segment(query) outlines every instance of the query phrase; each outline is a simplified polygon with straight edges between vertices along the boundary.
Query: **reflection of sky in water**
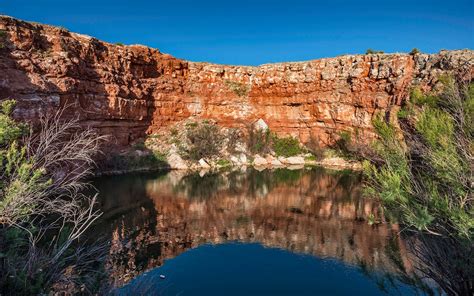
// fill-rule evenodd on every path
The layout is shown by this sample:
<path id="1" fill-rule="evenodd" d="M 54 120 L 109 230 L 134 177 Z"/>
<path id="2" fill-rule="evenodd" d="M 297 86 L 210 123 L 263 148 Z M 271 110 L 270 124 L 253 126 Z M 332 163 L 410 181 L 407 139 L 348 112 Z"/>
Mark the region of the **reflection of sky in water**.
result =
<path id="1" fill-rule="evenodd" d="M 138 277 L 116 293 L 120 295 L 138 294 L 143 295 L 380 295 L 382 292 L 376 282 L 367 277 L 357 268 L 348 266 L 334 260 L 321 260 L 316 257 L 292 253 L 281 249 L 267 248 L 263 247 L 259 244 L 226 243 L 217 245 L 204 245 L 188 251 L 173 259 L 168 260 L 163 267 L 154 269 Z M 387 287 L 389 294 L 412 295 L 412 291 L 407 286 L 399 285 L 397 290 L 392 287 Z M 165 280 L 159 277 L 165 274 Z"/>
<path id="2" fill-rule="evenodd" d="M 363 219 L 370 215 L 380 219 L 380 210 L 374 202 L 361 198 L 360 176 L 347 173 L 337 173 L 320 169 L 259 171 L 249 169 L 245 172 L 238 171 L 204 175 L 194 174 L 186 176 L 181 172 L 106 177 L 96 180 L 96 185 L 101 193 L 101 202 L 105 215 L 96 229 L 111 239 L 108 263 L 114 285 L 121 286 L 146 271 L 163 265 L 166 259 L 176 258 L 162 267 L 170 272 L 176 262 L 184 264 L 186 269 L 199 271 L 193 262 L 203 261 L 203 265 L 215 265 L 213 272 L 226 273 L 224 257 L 218 258 L 211 251 L 214 247 L 198 247 L 204 244 L 225 244 L 231 241 L 250 244 L 227 245 L 222 246 L 229 256 L 238 257 L 241 252 L 250 251 L 248 256 L 256 258 L 250 261 L 252 270 L 259 270 L 258 258 L 282 264 L 274 267 L 285 278 L 280 282 L 290 284 L 326 274 L 318 266 L 326 261 L 317 258 L 337 259 L 348 265 L 333 262 L 340 278 L 357 271 L 351 266 L 359 266 L 370 274 L 372 270 L 377 270 L 377 274 L 395 273 L 399 267 L 392 262 L 394 257 L 410 271 L 410 266 L 405 257 L 404 245 L 397 235 L 399 228 L 395 225 L 369 226 Z M 292 258 L 309 262 L 305 266 L 311 266 L 306 277 L 292 277 L 288 268 L 296 268 Z M 347 286 L 351 284 L 352 277 L 356 288 L 362 275 L 349 276 Z M 307 286 L 309 294 L 316 291 L 309 280 Z M 260 285 L 267 285 L 270 281 L 262 281 Z M 241 270 L 242 274 L 254 272 Z M 189 274 L 182 274 L 183 278 L 193 275 Z M 259 278 L 259 273 L 253 273 L 255 278 Z M 259 292 L 257 284 L 252 287 Z M 313 256 L 293 255 L 305 254 Z"/>

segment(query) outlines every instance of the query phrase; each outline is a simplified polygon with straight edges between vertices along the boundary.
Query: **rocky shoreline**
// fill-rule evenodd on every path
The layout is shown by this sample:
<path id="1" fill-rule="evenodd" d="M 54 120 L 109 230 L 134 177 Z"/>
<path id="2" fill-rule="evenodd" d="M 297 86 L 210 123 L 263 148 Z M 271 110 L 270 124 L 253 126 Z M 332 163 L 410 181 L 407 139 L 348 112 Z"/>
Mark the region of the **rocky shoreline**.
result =
<path id="1" fill-rule="evenodd" d="M 163 171 L 199 172 L 202 175 L 211 172 L 220 171 L 225 169 L 238 170 L 246 169 L 248 167 L 252 167 L 260 171 L 264 170 L 283 169 L 295 170 L 302 169 L 306 167 L 321 167 L 327 169 L 339 171 L 340 170 L 348 170 L 356 172 L 363 170 L 361 162 L 353 160 L 348 160 L 341 157 L 332 157 L 319 160 L 308 159 L 303 156 L 287 157 L 275 157 L 271 155 L 263 156 L 255 155 L 253 162 L 229 162 L 224 165 L 214 161 L 207 161 L 203 159 L 195 163 L 186 164 L 186 166 L 166 163 L 158 167 L 145 167 L 129 169 L 113 170 L 108 170 L 98 171 L 94 173 L 94 177 L 120 175 L 138 173 L 147 173 Z"/>
<path id="2" fill-rule="evenodd" d="M 128 173 L 167 170 L 190 171 L 214 171 L 232 167 L 234 168 L 253 167 L 259 170 L 284 168 L 293 169 L 300 169 L 306 166 L 318 166 L 335 170 L 347 170 L 360 171 L 362 167 L 361 162 L 343 156 L 340 151 L 327 148 L 313 152 L 293 137 L 280 138 L 270 131 L 264 120 L 260 119 L 251 125 L 250 131 L 220 127 L 214 122 L 208 121 L 188 120 L 177 124 L 170 129 L 150 136 L 146 139 L 134 143 L 130 148 L 126 148 L 116 154 L 108 160 L 109 164 L 103 167 L 98 174 L 103 175 L 112 175 Z M 196 151 L 202 153 L 202 157 L 195 157 L 200 155 Z M 208 153 L 210 148 L 214 153 Z"/>

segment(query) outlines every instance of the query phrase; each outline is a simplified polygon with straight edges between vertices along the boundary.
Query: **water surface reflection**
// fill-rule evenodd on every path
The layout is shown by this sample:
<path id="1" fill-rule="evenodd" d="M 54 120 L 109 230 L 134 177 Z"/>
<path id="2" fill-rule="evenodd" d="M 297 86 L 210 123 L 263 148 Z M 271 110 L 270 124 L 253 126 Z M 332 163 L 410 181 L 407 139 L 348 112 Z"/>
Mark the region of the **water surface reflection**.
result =
<path id="1" fill-rule="evenodd" d="M 114 286 L 121 286 L 145 271 L 161 266 L 166 259 L 173 258 L 185 251 L 203 244 L 219 244 L 232 241 L 258 243 L 267 246 L 323 258 L 334 258 L 350 265 L 359 266 L 364 270 L 374 270 L 393 275 L 402 266 L 406 272 L 412 268 L 406 259 L 404 245 L 398 234 L 399 230 L 396 225 L 383 224 L 371 226 L 365 220 L 368 216 L 381 221 L 379 207 L 372 201 L 361 198 L 361 182 L 359 174 L 338 173 L 315 168 L 290 171 L 285 169 L 259 172 L 253 169 L 205 175 L 194 174 L 186 176 L 177 171 L 165 173 L 104 177 L 94 183 L 101 193 L 101 205 L 105 214 L 95 231 L 110 237 L 111 243 L 108 260 L 111 280 Z"/>

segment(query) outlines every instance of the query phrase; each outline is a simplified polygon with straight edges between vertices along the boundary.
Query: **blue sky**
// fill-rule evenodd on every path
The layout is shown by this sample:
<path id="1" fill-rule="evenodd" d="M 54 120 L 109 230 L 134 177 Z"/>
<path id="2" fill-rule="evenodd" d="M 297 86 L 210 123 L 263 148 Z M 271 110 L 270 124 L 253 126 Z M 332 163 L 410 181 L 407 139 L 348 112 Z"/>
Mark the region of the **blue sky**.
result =
<path id="1" fill-rule="evenodd" d="M 121 42 L 125 44 L 143 44 L 184 59 L 228 64 L 255 65 L 272 62 L 307 60 L 350 53 L 364 53 L 367 47 L 388 52 L 406 52 L 415 46 L 425 52 L 437 52 L 441 49 L 474 48 L 474 0 L 380 0 L 376 1 L 352 0 L 291 0 L 287 1 L 271 0 L 156 0 L 93 0 L 0 0 L 0 13 L 26 20 L 61 26 L 73 31 L 90 35 L 109 42 Z"/>

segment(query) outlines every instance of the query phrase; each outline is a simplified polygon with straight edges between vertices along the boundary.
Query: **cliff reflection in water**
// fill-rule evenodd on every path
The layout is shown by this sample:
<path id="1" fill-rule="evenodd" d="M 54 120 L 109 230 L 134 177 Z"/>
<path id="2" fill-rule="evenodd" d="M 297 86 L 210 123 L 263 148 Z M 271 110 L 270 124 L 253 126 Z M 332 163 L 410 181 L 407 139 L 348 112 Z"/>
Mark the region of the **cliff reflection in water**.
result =
<path id="1" fill-rule="evenodd" d="M 152 174 L 99 178 L 96 187 L 101 191 L 104 216 L 98 230 L 111 238 L 108 262 L 112 281 L 115 286 L 120 286 L 147 270 L 162 265 L 165 259 L 174 257 L 188 249 L 206 243 L 220 243 L 228 241 L 257 242 L 267 246 L 276 247 L 320 257 L 332 257 L 354 265 L 359 265 L 387 272 L 395 271 L 388 248 L 403 252 L 403 245 L 397 235 L 398 227 L 386 225 L 372 226 L 361 220 L 371 214 L 378 218 L 378 207 L 374 202 L 360 197 L 361 190 L 360 177 L 354 174 L 332 173 L 321 169 L 257 171 L 249 169 L 245 172 L 228 172 L 220 174 L 207 174 L 202 177 L 197 174 L 185 176 L 176 171 L 165 174 Z"/>

